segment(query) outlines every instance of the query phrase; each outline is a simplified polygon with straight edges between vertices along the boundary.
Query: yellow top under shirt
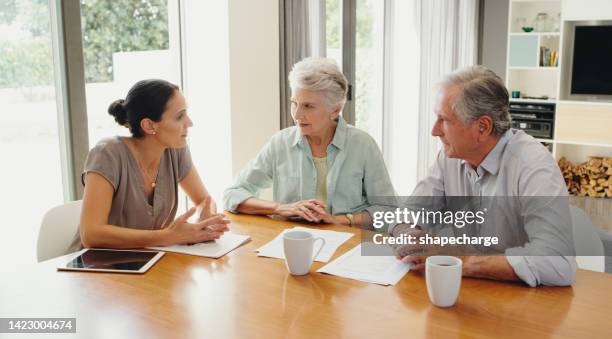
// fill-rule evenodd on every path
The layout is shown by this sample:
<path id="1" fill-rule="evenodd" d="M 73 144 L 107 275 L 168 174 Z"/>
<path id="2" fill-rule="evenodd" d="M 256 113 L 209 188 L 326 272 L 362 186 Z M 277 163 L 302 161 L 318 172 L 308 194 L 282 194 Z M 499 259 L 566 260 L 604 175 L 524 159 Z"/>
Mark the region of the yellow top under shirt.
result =
<path id="1" fill-rule="evenodd" d="M 313 157 L 316 173 L 317 182 L 316 187 L 316 191 L 315 198 L 326 204 L 327 204 L 327 175 L 328 171 L 327 164 L 327 157 L 319 158 Z"/>

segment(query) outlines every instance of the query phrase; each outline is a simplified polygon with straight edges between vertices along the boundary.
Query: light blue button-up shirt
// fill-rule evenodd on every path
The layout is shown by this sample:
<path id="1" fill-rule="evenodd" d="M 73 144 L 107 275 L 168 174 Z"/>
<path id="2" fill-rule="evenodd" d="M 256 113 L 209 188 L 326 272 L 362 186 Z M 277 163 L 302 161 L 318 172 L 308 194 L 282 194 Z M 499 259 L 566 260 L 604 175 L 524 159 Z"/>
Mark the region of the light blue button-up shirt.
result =
<path id="1" fill-rule="evenodd" d="M 225 190 L 223 199 L 225 208 L 230 211 L 235 212 L 240 204 L 249 198 L 258 196 L 266 188 L 273 187 L 273 200 L 280 203 L 290 203 L 315 198 L 316 191 L 317 175 L 310 147 L 306 138 L 302 136 L 297 125 L 277 132 L 262 149 L 255 159 L 251 160 L 238 176 L 232 186 Z M 373 208 L 375 197 L 394 196 L 394 191 L 381 152 L 376 143 L 367 133 L 348 124 L 340 117 L 331 143 L 327 148 L 327 198 L 326 205 L 329 213 L 334 214 L 353 213 Z"/>

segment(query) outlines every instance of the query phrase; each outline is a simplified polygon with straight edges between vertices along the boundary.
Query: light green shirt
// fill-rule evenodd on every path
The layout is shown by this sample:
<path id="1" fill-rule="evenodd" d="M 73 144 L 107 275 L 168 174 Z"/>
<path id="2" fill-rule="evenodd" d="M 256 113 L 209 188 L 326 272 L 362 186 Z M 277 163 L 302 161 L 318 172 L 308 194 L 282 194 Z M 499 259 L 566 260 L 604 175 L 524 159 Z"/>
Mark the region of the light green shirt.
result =
<path id="1" fill-rule="evenodd" d="M 294 126 L 278 131 L 262 149 L 255 159 L 251 160 L 238 176 L 232 186 L 225 190 L 223 199 L 225 208 L 235 213 L 239 205 L 248 198 L 258 197 L 262 190 L 273 186 L 273 200 L 282 204 L 316 198 L 317 173 L 308 141 L 301 134 L 298 127 Z M 394 191 L 381 153 L 375 141 L 366 132 L 349 125 L 340 117 L 332 142 L 327 148 L 327 175 L 326 182 L 327 198 L 325 202 L 329 213 L 334 214 L 354 213 L 365 210 L 374 205 L 378 197 L 394 196 Z"/>

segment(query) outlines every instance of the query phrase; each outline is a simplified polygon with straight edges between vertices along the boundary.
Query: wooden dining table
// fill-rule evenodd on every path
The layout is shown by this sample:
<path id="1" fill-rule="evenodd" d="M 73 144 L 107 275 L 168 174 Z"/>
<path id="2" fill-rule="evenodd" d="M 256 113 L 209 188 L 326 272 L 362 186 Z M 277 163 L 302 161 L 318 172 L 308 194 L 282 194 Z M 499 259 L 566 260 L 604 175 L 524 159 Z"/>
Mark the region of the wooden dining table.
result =
<path id="1" fill-rule="evenodd" d="M 17 272 L 3 273 L 0 282 L 0 317 L 9 318 L 37 317 L 76 318 L 76 334 L 63 334 L 62 337 L 91 338 L 418 338 L 549 338 L 556 337 L 579 338 L 612 338 L 612 275 L 578 269 L 575 283 L 569 287 L 529 287 L 522 283 L 463 278 L 458 301 L 452 308 L 439 308 L 429 302 L 423 273 L 410 272 L 394 286 L 383 286 L 315 272 L 325 263 L 314 262 L 309 275 L 293 276 L 288 273 L 283 259 L 257 257 L 256 249 L 270 241 L 285 229 L 296 225 L 353 233 L 353 237 L 339 247 L 333 258 L 338 257 L 361 242 L 360 229 L 339 225 L 309 225 L 277 220 L 261 216 L 228 214 L 233 232 L 250 235 L 251 241 L 218 259 L 172 253 L 166 253 L 145 275 L 57 271 L 57 267 L 68 260 L 66 256 L 25 267 Z"/>

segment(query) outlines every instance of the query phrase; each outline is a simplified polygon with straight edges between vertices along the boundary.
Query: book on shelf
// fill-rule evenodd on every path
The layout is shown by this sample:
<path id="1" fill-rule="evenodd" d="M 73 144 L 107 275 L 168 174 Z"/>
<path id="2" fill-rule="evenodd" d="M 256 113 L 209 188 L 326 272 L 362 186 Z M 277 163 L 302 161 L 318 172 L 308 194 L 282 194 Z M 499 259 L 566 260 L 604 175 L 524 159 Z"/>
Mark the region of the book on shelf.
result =
<path id="1" fill-rule="evenodd" d="M 540 50 L 540 60 L 539 62 L 540 66 L 545 67 L 554 67 L 558 66 L 558 52 L 552 50 L 547 47 L 541 45 Z"/>

